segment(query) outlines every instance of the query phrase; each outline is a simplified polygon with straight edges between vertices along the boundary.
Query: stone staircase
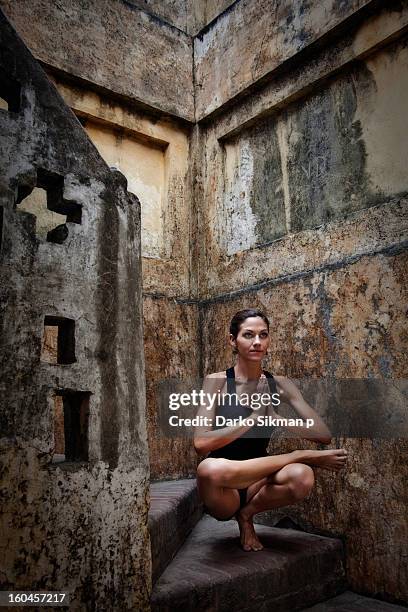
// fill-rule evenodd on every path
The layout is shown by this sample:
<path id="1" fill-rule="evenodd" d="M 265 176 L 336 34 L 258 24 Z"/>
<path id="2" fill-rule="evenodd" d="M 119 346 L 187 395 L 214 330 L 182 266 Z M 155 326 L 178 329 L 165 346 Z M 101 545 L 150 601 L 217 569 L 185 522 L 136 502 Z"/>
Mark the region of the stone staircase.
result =
<path id="1" fill-rule="evenodd" d="M 195 479 L 155 483 L 151 484 L 151 508 L 149 520 L 152 551 L 154 588 L 152 598 L 152 611 L 157 612 L 193 611 L 242 612 L 256 609 L 260 612 L 272 609 L 277 612 L 296 611 L 336 595 L 345 590 L 345 579 L 342 544 L 340 540 L 308 534 L 297 530 L 274 528 L 258 525 L 256 529 L 265 547 L 263 551 L 250 553 L 244 552 L 239 545 L 239 533 L 236 521 L 221 522 L 202 514 L 202 506 L 198 498 Z"/>
<path id="2" fill-rule="evenodd" d="M 152 612 L 282 612 L 293 612 L 309 609 L 314 612 L 336 611 L 361 612 L 398 612 L 407 609 L 346 591 L 343 543 L 338 539 L 319 536 L 292 529 L 255 525 L 265 549 L 258 552 L 245 552 L 240 548 L 238 526 L 235 520 L 220 522 L 203 513 L 194 479 L 154 483 L 151 486 L 151 508 L 149 518 L 153 567 L 153 588 L 151 604 Z"/>

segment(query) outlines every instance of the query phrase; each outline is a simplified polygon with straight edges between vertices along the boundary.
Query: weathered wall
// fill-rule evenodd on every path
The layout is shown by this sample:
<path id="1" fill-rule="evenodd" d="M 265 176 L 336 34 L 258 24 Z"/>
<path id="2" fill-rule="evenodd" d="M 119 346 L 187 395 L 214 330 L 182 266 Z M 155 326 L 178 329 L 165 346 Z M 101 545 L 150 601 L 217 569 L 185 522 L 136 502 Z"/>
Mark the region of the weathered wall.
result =
<path id="1" fill-rule="evenodd" d="M 220 370 L 233 361 L 226 340 L 229 320 L 236 310 L 255 304 L 270 314 L 272 326 L 272 351 L 267 367 L 273 372 L 294 377 L 377 378 L 403 378 L 408 375 L 406 329 L 407 293 L 408 185 L 404 162 L 408 154 L 404 126 L 408 84 L 407 10 L 397 5 L 384 9 L 340 38 L 327 38 L 324 47 L 315 49 L 312 55 L 297 55 L 297 61 L 256 93 L 227 109 L 217 118 L 201 126 L 201 142 L 194 162 L 198 170 L 195 196 L 200 202 L 197 224 L 203 239 L 198 249 L 200 264 L 200 309 L 203 334 L 203 373 Z M 335 441 L 349 449 L 350 461 L 346 471 L 337 477 L 319 473 L 315 493 L 303 503 L 263 517 L 271 523 L 286 514 L 306 528 L 345 537 L 347 549 L 348 578 L 353 589 L 392 600 L 408 601 L 406 566 L 403 552 L 407 545 L 405 440 L 345 440 Z M 279 452 L 293 447 L 281 440 L 270 451 Z M 233 51 L 235 43 L 223 32 L 222 43 Z M 223 89 L 223 95 L 230 96 L 232 90 Z"/>
<path id="2" fill-rule="evenodd" d="M 128 179 L 128 190 L 137 195 L 141 203 L 142 227 L 143 282 L 144 291 L 186 297 L 192 291 L 189 270 L 189 206 L 191 197 L 188 178 L 189 140 L 189 130 L 170 120 L 154 118 L 127 105 L 58 79 L 53 80 L 66 102 L 80 118 L 88 134 L 109 166 L 117 167 Z"/>
<path id="3" fill-rule="evenodd" d="M 302 275 L 270 282 L 262 289 L 248 291 L 237 297 L 217 299 L 203 307 L 202 319 L 205 371 L 218 371 L 234 361 L 225 339 L 230 317 L 240 308 L 258 306 L 269 314 L 271 322 L 271 354 L 264 366 L 270 371 L 292 377 L 377 378 L 406 378 L 408 345 L 406 329 L 408 258 L 406 248 L 398 254 L 393 252 L 356 258 L 352 264 L 348 262 Z M 394 601 L 407 601 L 405 553 L 408 539 L 406 512 L 408 498 L 406 457 L 408 446 L 406 439 L 347 439 L 337 438 L 334 446 L 347 448 L 349 455 L 347 469 L 336 475 L 316 469 L 316 485 L 312 494 L 304 502 L 259 516 L 260 523 L 275 524 L 279 519 L 288 516 L 304 529 L 314 532 L 335 535 L 345 538 L 347 574 L 351 589 Z M 299 448 L 316 448 L 312 443 L 279 440 L 271 444 L 269 451 L 276 454 Z"/>
<path id="4" fill-rule="evenodd" d="M 315 0 L 311 2 L 299 1 L 240 0 L 195 38 L 194 45 L 196 92 L 196 117 L 198 121 L 213 112 L 234 97 L 241 94 L 256 82 L 292 59 L 295 55 L 309 47 L 329 32 L 337 28 L 347 19 L 351 17 L 357 18 L 358 9 L 373 4 L 368 0 L 349 0 L 340 3 L 335 0 Z"/>
<path id="5" fill-rule="evenodd" d="M 1 151 L 0 185 L 1 245 L 1 433 L 3 518 L 1 524 L 2 589 L 71 591 L 71 609 L 149 610 L 150 558 L 147 522 L 149 470 L 146 432 L 140 253 L 140 212 L 138 199 L 126 192 L 126 181 L 120 173 L 110 171 L 73 115 L 35 61 L 0 14 L 0 46 L 2 95 L 10 109 L 0 111 Z M 48 206 L 67 215 L 67 223 L 58 229 L 53 241 L 37 231 L 36 217 L 20 208 L 38 180 L 48 193 Z M 59 334 L 58 360 L 43 348 L 48 330 L 57 320 L 73 331 Z M 64 445 L 54 414 L 62 395 L 64 406 Z"/>
<path id="6" fill-rule="evenodd" d="M 58 2 L 49 2 L 45 0 L 22 0 L 16 3 L 11 0 L 1 0 L 0 6 L 15 25 L 16 29 L 36 58 L 48 65 L 85 80 L 92 84 L 161 111 L 193 121 L 194 115 L 192 64 L 192 42 L 189 36 L 131 4 L 116 0 L 62 0 Z"/>
<path id="7" fill-rule="evenodd" d="M 193 36 L 195 35 L 237 0 L 166 0 L 164 3 L 163 0 L 127 0 L 132 4 L 156 16 L 170 24 Z"/>
<path id="8" fill-rule="evenodd" d="M 186 300 L 160 297 L 152 295 L 144 298 L 144 318 L 146 373 L 147 416 L 151 469 L 152 479 L 181 478 L 194 475 L 198 459 L 190 437 L 165 437 L 162 426 L 158 426 L 157 401 L 160 382 L 172 379 L 184 380 L 199 377 L 199 352 L 196 347 L 200 345 L 200 333 L 198 329 L 198 310 L 197 305 Z"/>
<path id="9" fill-rule="evenodd" d="M 194 0 L 168 0 L 164 2 L 161 0 L 128 0 L 129 3 L 153 15 L 185 32 L 190 34 L 191 18 L 191 5 Z"/>
<path id="10" fill-rule="evenodd" d="M 355 62 L 332 66 L 332 77 L 319 78 L 325 68 L 321 68 L 317 80 L 297 81 L 299 90 L 292 89 L 286 98 L 269 97 L 271 112 L 267 118 L 266 97 L 256 115 L 245 103 L 222 117 L 205 130 L 205 146 L 201 146 L 198 166 L 204 169 L 209 181 L 203 180 L 202 194 L 197 194 L 207 203 L 200 213 L 200 228 L 208 227 L 201 249 L 202 268 L 208 272 L 200 278 L 200 297 L 204 298 L 281 275 L 298 272 L 362 252 L 379 248 L 403 240 L 405 231 L 404 218 L 405 207 L 397 200 L 408 191 L 404 162 L 407 152 L 407 145 L 403 130 L 404 104 L 408 91 L 408 57 L 406 35 L 374 53 L 379 42 L 381 27 L 390 23 L 386 12 L 382 19 L 373 20 L 371 36 L 365 24 L 353 37 L 354 45 L 359 41 L 361 54 Z M 327 241 L 327 234 L 320 226 L 326 223 L 337 239 Z M 331 55 L 344 46 L 342 41 L 331 46 Z M 389 213 L 385 227 L 383 221 L 384 205 Z M 395 25 L 390 30 L 393 34 L 399 30 Z M 316 58 L 325 63 L 325 55 Z M 289 74 L 283 84 L 284 91 Z"/>
<path id="11" fill-rule="evenodd" d="M 190 154 L 189 131 L 171 120 L 158 120 L 124 105 L 57 79 L 56 85 L 67 103 L 80 118 L 88 134 L 107 163 L 118 168 L 128 179 L 128 190 L 136 194 L 141 203 L 142 247 L 142 278 L 144 297 L 145 350 L 147 397 L 147 418 L 151 472 L 151 478 L 182 477 L 191 473 L 196 463 L 190 440 L 170 440 L 158 435 L 156 420 L 156 389 L 160 381 L 170 377 L 198 376 L 199 354 L 191 349 L 196 337 L 196 307 L 189 302 L 196 289 L 190 270 L 190 217 L 191 195 L 188 160 Z"/>
<path id="12" fill-rule="evenodd" d="M 153 478 L 193 475 L 197 461 L 189 441 L 159 439 L 154 392 L 162 378 L 195 375 L 225 368 L 233 360 L 225 340 L 229 319 L 237 309 L 256 303 L 271 315 L 275 342 L 268 366 L 273 371 L 293 376 L 380 377 L 407 377 L 406 294 L 407 199 L 405 113 L 408 86 L 407 43 L 408 14 L 406 3 L 351 0 L 347 2 L 265 2 L 261 0 L 182 5 L 177 1 L 146 3 L 146 10 L 161 19 L 143 14 L 140 1 L 91 3 L 92 23 L 80 3 L 46 5 L 36 0 L 35 7 L 44 9 L 31 24 L 32 3 L 1 0 L 43 61 L 88 82 L 74 85 L 59 77 L 58 87 L 108 161 L 122 168 L 145 206 L 143 274 L 148 427 Z M 337 440 L 349 448 L 350 465 L 342 475 L 319 474 L 316 490 L 303 504 L 283 511 L 308 529 L 339 535 L 347 540 L 348 578 L 353 589 L 389 599 L 408 600 L 405 555 L 406 543 L 404 441 Z M 190 131 L 157 115 L 158 109 L 192 121 L 192 72 L 185 58 L 193 59 L 189 38 L 160 19 L 192 32 L 208 25 L 194 43 L 197 123 Z M 156 118 L 148 115 L 142 104 L 156 108 Z M 123 95 L 142 103 L 125 106 Z M 105 89 L 97 95 L 89 90 L 96 85 Z M 72 33 L 64 33 L 72 18 Z M 210 25 L 218 10 L 225 11 Z M 160 170 L 150 177 L 151 165 Z M 271 452 L 289 447 L 282 443 Z"/>

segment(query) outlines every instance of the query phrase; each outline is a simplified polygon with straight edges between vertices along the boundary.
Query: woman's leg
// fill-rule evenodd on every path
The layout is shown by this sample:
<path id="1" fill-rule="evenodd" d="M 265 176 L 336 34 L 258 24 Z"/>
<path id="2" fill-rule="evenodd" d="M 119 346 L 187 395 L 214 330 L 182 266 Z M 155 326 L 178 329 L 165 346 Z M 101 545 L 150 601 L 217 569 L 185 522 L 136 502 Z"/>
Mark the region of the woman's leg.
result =
<path id="1" fill-rule="evenodd" d="M 266 483 L 261 481 L 265 478 L 269 481 L 274 474 L 296 463 L 304 465 L 301 469 L 302 475 L 297 467 L 296 473 L 287 471 L 269 483 L 275 485 L 265 490 L 247 510 L 247 514 L 239 515 L 241 534 L 243 530 L 249 531 L 248 523 L 252 525 L 252 543 L 256 540 L 255 547 L 251 546 L 250 550 L 258 550 L 262 546 L 256 536 L 253 528 L 252 519 L 253 513 L 260 512 L 263 506 L 272 507 L 293 503 L 302 498 L 301 490 L 307 493 L 308 485 L 304 480 L 310 479 L 311 473 L 310 464 L 325 469 L 337 471 L 346 465 L 347 452 L 343 449 L 331 449 L 322 451 L 295 451 L 286 454 L 263 457 L 241 461 L 237 461 L 219 458 L 207 458 L 200 463 L 197 469 L 197 483 L 200 496 L 212 515 L 216 518 L 224 519 L 232 516 L 239 508 L 239 495 L 236 489 L 249 487 L 248 496 L 255 495 L 251 485 L 258 489 L 257 493 L 261 491 Z M 245 536 L 244 540 L 249 539 Z"/>
<path id="2" fill-rule="evenodd" d="M 207 458 L 200 463 L 197 469 L 197 485 L 200 497 L 212 515 L 216 518 L 223 520 L 232 516 L 239 510 L 240 502 L 238 488 L 243 488 L 254 484 L 263 476 L 268 475 L 293 460 L 292 453 L 284 455 L 271 456 L 241 461 L 218 458 Z"/>
<path id="3" fill-rule="evenodd" d="M 270 456 L 240 461 L 218 458 L 207 458 L 200 463 L 197 469 L 197 485 L 200 496 L 210 513 L 216 518 L 223 520 L 231 517 L 238 511 L 240 504 L 238 489 L 248 487 L 257 483 L 262 476 L 268 476 L 281 467 L 294 461 L 296 454 L 293 452 L 288 454 Z M 253 495 L 255 491 L 251 490 L 249 494 Z"/>
<path id="4" fill-rule="evenodd" d="M 231 503 L 236 498 L 234 492 L 232 496 L 223 489 L 236 489 L 249 487 L 263 478 L 271 476 L 287 465 L 298 463 L 317 466 L 327 469 L 339 470 L 345 465 L 347 453 L 344 449 L 329 449 L 331 450 L 315 451 L 311 450 L 293 451 L 287 454 L 273 455 L 240 461 L 231 460 L 222 458 L 206 458 L 199 465 L 197 469 L 197 479 L 199 491 L 203 500 L 207 506 L 206 498 L 211 503 L 216 503 L 219 498 L 225 499 L 225 494 Z"/>
<path id="5" fill-rule="evenodd" d="M 286 466 L 277 472 L 253 485 L 252 491 L 249 487 L 247 496 L 248 502 L 237 515 L 237 520 L 240 528 L 241 542 L 244 550 L 261 550 L 263 547 L 256 535 L 253 524 L 253 516 L 259 512 L 296 503 L 305 498 L 310 492 L 314 484 L 314 472 L 310 466 L 300 463 L 295 463 Z"/>

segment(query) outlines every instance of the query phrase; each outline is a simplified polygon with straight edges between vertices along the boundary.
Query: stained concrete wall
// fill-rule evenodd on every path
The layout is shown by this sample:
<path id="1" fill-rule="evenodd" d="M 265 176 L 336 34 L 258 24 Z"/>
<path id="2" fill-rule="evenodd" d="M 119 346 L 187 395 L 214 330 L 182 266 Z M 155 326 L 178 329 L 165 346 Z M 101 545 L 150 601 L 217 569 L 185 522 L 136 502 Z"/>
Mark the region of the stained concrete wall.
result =
<path id="1" fill-rule="evenodd" d="M 357 65 L 316 92 L 273 117 L 261 122 L 232 139 L 225 141 L 225 190 L 224 219 L 219 221 L 225 225 L 224 246 L 228 255 L 270 242 L 288 233 L 311 229 L 329 221 L 346 217 L 354 212 L 382 202 L 388 198 L 408 193 L 408 181 L 405 170 L 405 160 L 408 153 L 408 144 L 403 135 L 404 117 L 400 103 L 408 97 L 408 48 L 403 42 Z"/>
<path id="2" fill-rule="evenodd" d="M 294 376 L 407 377 L 405 330 L 407 217 L 404 123 L 407 76 L 406 34 L 408 22 L 405 2 L 248 2 L 240 0 L 222 8 L 223 13 L 198 36 L 194 43 L 197 126 L 183 132 L 179 123 L 164 136 L 163 116 L 158 120 L 117 100 L 118 85 L 106 78 L 96 102 L 87 84 L 61 82 L 57 85 L 91 132 L 97 123 L 116 133 L 146 137 L 143 143 L 156 141 L 168 151 L 173 142 L 181 142 L 180 159 L 189 161 L 175 172 L 174 211 L 170 224 L 179 240 L 170 241 L 170 256 L 143 257 L 145 348 L 147 360 L 148 423 L 153 476 L 158 478 L 194 475 L 197 460 L 188 442 L 159 439 L 154 391 L 160 378 L 221 370 L 233 361 L 225 339 L 230 317 L 238 308 L 255 304 L 269 312 L 274 328 L 274 348 L 267 366 L 274 372 Z M 335 480 L 320 473 L 312 499 L 283 511 L 306 528 L 346 538 L 349 581 L 353 589 L 392 600 L 408 601 L 404 548 L 406 539 L 403 502 L 406 498 L 403 468 L 405 441 L 338 440 L 349 448 L 350 468 Z M 181 95 L 172 66 L 165 75 L 155 53 L 150 53 L 148 66 L 153 70 L 152 83 L 168 77 L 170 98 L 180 100 L 168 111 L 185 118 L 191 85 L 186 86 L 187 96 Z M 177 2 L 162 3 L 163 14 L 154 1 L 147 10 L 166 20 L 177 19 Z M 10 4 L 30 40 L 26 3 Z M 161 99 L 152 104 L 148 88 L 130 92 L 130 97 L 141 91 L 148 105 L 166 111 Z M 98 53 L 102 74 L 109 73 L 110 54 Z M 67 71 L 93 82 L 88 72 L 67 65 Z M 205 2 L 190 23 L 200 20 L 213 3 Z M 287 443 L 270 449 L 275 453 L 290 447 Z M 39 16 L 36 32 L 45 27 Z M 92 132 L 97 145 L 99 130 Z M 265 518 L 274 523 L 276 514 Z"/>
<path id="3" fill-rule="evenodd" d="M 335 0 L 294 1 L 242 0 L 235 3 L 206 29 L 195 38 L 194 43 L 196 90 L 196 118 L 199 120 L 214 112 L 230 100 L 244 92 L 260 79 L 281 67 L 299 53 L 303 51 L 343 24 L 349 18 L 358 18 L 357 11 L 373 3 L 366 0 L 348 0 L 340 3 Z"/>
<path id="4" fill-rule="evenodd" d="M 113 92 L 161 112 L 169 113 L 193 121 L 194 115 L 192 65 L 192 42 L 189 36 L 131 4 L 120 0 L 93 0 L 85 3 L 80 0 L 65 0 L 57 3 L 44 0 L 22 0 L 17 3 L 12 0 L 1 0 L 0 5 L 36 58 L 53 68 L 86 80 L 89 84 Z"/>
<path id="5" fill-rule="evenodd" d="M 141 203 L 142 271 L 147 398 L 147 421 L 152 479 L 188 476 L 197 460 L 190 439 L 165 439 L 157 426 L 157 392 L 160 381 L 173 377 L 184 378 L 198 375 L 199 354 L 190 347 L 197 341 L 196 326 L 197 308 L 192 297 L 196 290 L 195 281 L 190 271 L 191 254 L 190 250 L 191 236 L 190 217 L 191 195 L 189 163 L 190 151 L 189 130 L 175 121 L 154 118 L 118 101 L 114 102 L 100 95 L 59 79 L 53 80 L 67 103 L 79 117 L 86 131 L 107 163 L 118 167 L 128 180 L 128 189 L 137 195 Z"/>
<path id="6" fill-rule="evenodd" d="M 311 54 L 303 55 L 256 92 L 201 126 L 201 142 L 195 163 L 198 171 L 195 195 L 199 201 L 198 225 L 204 237 L 197 251 L 200 262 L 200 312 L 203 335 L 203 373 L 221 370 L 233 361 L 226 339 L 229 321 L 236 310 L 255 305 L 269 313 L 272 325 L 272 350 L 267 366 L 270 371 L 292 377 L 377 378 L 406 378 L 408 349 L 405 328 L 408 303 L 407 289 L 408 185 L 403 165 L 408 153 L 403 127 L 408 89 L 406 11 L 400 5 L 384 9 L 340 38 L 329 38 Z M 350 462 L 345 472 L 334 479 L 317 471 L 317 489 L 305 503 L 269 514 L 261 520 L 274 524 L 281 516 L 289 516 L 304 528 L 345 537 L 349 581 L 352 589 L 394 601 L 408 601 L 406 568 L 403 551 L 407 543 L 405 466 L 406 440 L 335 440 L 349 450 Z M 271 446 L 270 452 L 284 452 L 300 444 L 281 441 Z M 212 102 L 232 93 L 216 85 Z M 222 42 L 226 49 L 229 40 L 224 31 Z"/>
<path id="7" fill-rule="evenodd" d="M 127 0 L 132 4 L 156 16 L 170 24 L 193 36 L 195 35 L 223 12 L 237 0 L 165 0 Z"/>
<path id="8" fill-rule="evenodd" d="M 2 590 L 70 591 L 72 609 L 148 610 L 150 584 L 150 559 L 147 520 L 149 472 L 145 412 L 145 380 L 142 340 L 140 241 L 140 206 L 136 197 L 126 192 L 126 181 L 120 173 L 110 171 L 73 115 L 1 14 L 0 21 L 0 45 L 2 96 L 10 105 L 0 113 L 2 139 L 0 183 L 2 229 L 1 236 L 1 423 L 3 519 L 1 525 Z M 49 207 L 68 213 L 67 223 L 59 228 L 52 242 L 37 232 L 35 215 L 19 208 L 38 181 L 47 189 Z M 46 326 L 57 319 L 74 326 L 71 342 L 61 330 L 58 365 L 41 348 L 46 342 Z M 54 412 L 61 396 L 65 403 L 65 445 L 61 449 Z M 66 458 L 59 462 L 55 461 L 63 449 Z M 79 440 L 75 450 L 69 437 Z M 69 425 L 69 417 L 77 418 L 79 422 Z"/>

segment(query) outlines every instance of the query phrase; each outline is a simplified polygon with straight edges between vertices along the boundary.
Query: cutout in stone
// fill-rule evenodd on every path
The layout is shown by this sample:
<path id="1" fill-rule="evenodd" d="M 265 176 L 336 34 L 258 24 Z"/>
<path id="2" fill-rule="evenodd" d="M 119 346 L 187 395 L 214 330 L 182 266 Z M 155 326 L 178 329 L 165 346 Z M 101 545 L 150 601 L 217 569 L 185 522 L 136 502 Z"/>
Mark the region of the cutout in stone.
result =
<path id="1" fill-rule="evenodd" d="M 67 390 L 58 390 L 54 398 L 54 448 L 53 463 L 68 462 L 84 462 L 88 461 L 88 435 L 89 413 L 89 404 L 90 392 L 82 392 Z"/>
<path id="2" fill-rule="evenodd" d="M 10 112 L 19 112 L 21 104 L 21 87 L 19 83 L 13 79 L 8 76 L 1 68 L 0 70 L 0 109 Z"/>
<path id="3" fill-rule="evenodd" d="M 75 321 L 67 318 L 51 316 L 45 316 L 44 321 L 44 327 L 41 354 L 41 361 L 53 364 L 70 364 L 76 362 L 75 353 Z"/>
<path id="4" fill-rule="evenodd" d="M 73 201 L 64 200 L 63 196 L 64 182 L 64 177 L 60 175 L 38 168 L 36 186 L 19 185 L 17 199 L 18 210 L 27 212 L 36 216 L 36 233 L 38 238 L 54 243 L 61 244 L 65 241 L 69 233 L 66 223 L 81 223 L 82 215 L 82 207 Z"/>

